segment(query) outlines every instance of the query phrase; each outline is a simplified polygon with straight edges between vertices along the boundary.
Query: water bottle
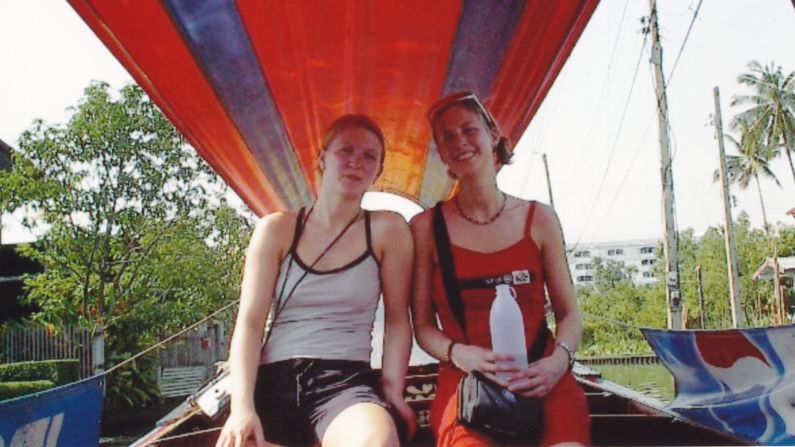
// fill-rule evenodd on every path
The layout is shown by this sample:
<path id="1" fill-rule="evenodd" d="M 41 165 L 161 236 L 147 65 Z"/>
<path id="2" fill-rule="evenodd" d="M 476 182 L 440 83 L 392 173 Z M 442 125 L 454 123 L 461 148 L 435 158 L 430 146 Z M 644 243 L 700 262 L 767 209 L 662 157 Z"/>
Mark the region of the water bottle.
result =
<path id="1" fill-rule="evenodd" d="M 513 366 L 519 368 L 526 368 L 528 364 L 524 323 L 521 311 L 516 299 L 516 292 L 509 284 L 501 284 L 496 286 L 496 296 L 490 311 L 490 328 L 493 352 L 509 354 L 515 357 L 513 361 L 501 362 L 501 365 Z M 506 380 L 511 374 L 501 373 L 496 375 L 501 379 Z"/>

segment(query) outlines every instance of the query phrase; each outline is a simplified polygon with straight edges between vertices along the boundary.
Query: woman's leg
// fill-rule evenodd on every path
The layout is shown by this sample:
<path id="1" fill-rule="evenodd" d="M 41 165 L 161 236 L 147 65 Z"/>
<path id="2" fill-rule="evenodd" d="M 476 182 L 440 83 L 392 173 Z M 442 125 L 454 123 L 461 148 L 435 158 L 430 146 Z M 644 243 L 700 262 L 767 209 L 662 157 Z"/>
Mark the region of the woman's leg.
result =
<path id="1" fill-rule="evenodd" d="M 326 429 L 321 441 L 323 447 L 360 447 L 399 446 L 399 442 L 396 427 L 389 412 L 383 406 L 373 403 L 357 403 L 350 406 L 335 416 Z"/>

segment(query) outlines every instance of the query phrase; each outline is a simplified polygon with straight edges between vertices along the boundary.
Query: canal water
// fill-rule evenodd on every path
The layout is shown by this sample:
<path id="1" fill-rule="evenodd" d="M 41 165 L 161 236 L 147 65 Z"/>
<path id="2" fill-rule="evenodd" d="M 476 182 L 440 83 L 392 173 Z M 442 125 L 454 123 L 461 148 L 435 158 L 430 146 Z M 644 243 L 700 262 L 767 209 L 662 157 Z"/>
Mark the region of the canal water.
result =
<path id="1" fill-rule="evenodd" d="M 667 403 L 672 401 L 675 395 L 673 378 L 669 371 L 663 366 L 659 364 L 602 365 L 591 365 L 589 367 L 601 372 L 603 378 L 620 384 L 654 398 L 658 399 Z"/>

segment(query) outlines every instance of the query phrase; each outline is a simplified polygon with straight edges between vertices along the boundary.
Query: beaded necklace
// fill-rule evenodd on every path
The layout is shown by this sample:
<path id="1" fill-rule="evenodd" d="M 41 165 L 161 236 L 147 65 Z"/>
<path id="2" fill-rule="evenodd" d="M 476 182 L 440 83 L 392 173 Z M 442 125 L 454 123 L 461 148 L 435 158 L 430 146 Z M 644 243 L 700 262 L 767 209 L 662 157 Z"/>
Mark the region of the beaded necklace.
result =
<path id="1" fill-rule="evenodd" d="M 502 194 L 503 200 L 502 205 L 495 215 L 485 221 L 480 221 L 473 218 L 467 215 L 462 208 L 458 200 L 458 195 L 455 196 L 454 201 L 457 210 L 462 217 L 471 223 L 476 225 L 483 226 L 488 225 L 494 222 L 502 213 L 506 206 L 507 201 L 507 197 L 504 193 Z"/>

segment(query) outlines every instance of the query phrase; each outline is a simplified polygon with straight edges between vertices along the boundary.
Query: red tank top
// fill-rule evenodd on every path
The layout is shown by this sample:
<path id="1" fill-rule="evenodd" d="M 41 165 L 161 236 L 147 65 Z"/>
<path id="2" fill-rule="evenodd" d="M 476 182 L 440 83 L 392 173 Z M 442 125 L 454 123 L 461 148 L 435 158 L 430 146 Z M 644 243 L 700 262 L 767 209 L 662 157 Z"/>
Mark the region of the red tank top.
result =
<path id="1" fill-rule="evenodd" d="M 434 305 L 445 333 L 455 341 L 492 348 L 489 324 L 490 309 L 495 296 L 495 285 L 508 283 L 514 288 L 524 321 L 526 342 L 528 347 L 532 346 L 541 326 L 544 322 L 545 310 L 544 273 L 540 250 L 531 236 L 531 228 L 536 202 L 532 201 L 529 207 L 523 238 L 509 247 L 493 252 L 485 253 L 464 248 L 451 243 L 451 251 L 461 291 L 466 329 L 466 336 L 453 314 L 448 301 L 440 269 L 437 268 L 433 280 L 432 296 Z"/>

